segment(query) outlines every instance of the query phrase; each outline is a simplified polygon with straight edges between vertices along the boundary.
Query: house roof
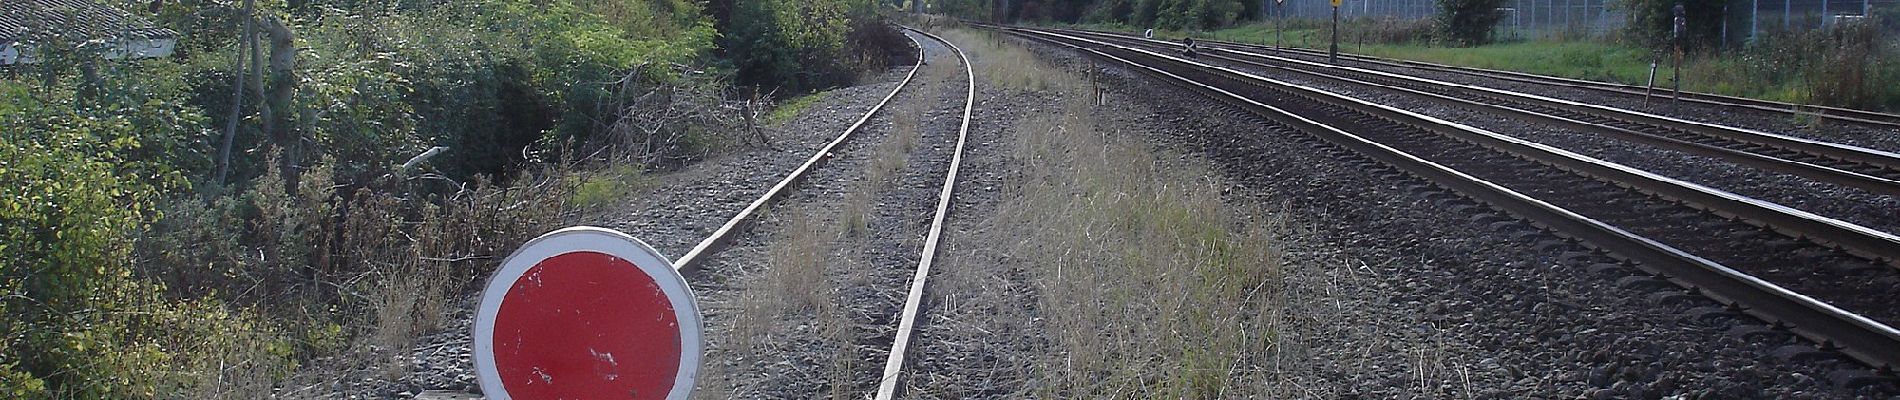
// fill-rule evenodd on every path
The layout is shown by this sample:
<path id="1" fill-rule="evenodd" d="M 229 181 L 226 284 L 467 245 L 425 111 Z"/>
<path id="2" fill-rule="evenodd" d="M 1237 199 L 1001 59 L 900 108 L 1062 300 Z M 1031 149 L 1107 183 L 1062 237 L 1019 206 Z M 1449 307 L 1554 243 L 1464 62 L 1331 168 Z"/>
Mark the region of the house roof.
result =
<path id="1" fill-rule="evenodd" d="M 5 45 L 21 38 L 36 30 L 78 31 L 90 38 L 125 36 L 132 39 L 148 39 L 177 38 L 177 32 L 158 27 L 149 20 L 130 14 L 123 10 L 103 4 L 96 0 L 0 0 L 0 45 Z"/>

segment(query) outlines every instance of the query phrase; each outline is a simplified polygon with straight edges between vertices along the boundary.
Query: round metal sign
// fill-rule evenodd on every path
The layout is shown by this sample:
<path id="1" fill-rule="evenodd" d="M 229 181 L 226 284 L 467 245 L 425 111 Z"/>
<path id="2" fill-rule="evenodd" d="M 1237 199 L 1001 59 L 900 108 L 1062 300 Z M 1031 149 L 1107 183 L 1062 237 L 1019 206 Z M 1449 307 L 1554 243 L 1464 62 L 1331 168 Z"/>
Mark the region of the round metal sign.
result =
<path id="1" fill-rule="evenodd" d="M 689 287 L 667 259 L 639 240 L 618 231 L 593 227 L 572 227 L 551 232 L 528 242 L 504 261 L 483 292 L 472 334 L 476 372 L 484 395 L 491 399 L 685 399 L 694 386 L 703 350 L 700 317 Z"/>

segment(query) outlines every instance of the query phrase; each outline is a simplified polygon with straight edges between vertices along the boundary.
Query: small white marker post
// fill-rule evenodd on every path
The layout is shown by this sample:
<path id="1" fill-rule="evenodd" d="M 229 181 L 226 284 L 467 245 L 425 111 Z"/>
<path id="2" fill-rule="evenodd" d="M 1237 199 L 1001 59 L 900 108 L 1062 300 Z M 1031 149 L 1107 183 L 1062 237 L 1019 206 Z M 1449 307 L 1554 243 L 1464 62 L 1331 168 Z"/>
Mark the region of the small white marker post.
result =
<path id="1" fill-rule="evenodd" d="M 503 262 L 482 294 L 472 335 L 477 376 L 484 395 L 490 399 L 686 399 L 694 386 L 703 352 L 702 322 L 690 288 L 666 258 L 639 240 L 615 230 L 586 226 L 561 229 L 529 241 Z"/>

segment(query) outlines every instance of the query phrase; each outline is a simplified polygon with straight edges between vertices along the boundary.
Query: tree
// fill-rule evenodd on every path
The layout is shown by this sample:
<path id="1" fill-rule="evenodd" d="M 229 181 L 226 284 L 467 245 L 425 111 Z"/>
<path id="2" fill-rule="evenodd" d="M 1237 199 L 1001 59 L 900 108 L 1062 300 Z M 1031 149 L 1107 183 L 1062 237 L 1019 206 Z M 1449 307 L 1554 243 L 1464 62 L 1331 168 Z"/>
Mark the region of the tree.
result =
<path id="1" fill-rule="evenodd" d="M 1470 46 L 1485 44 L 1491 42 L 1493 29 L 1502 18 L 1502 14 L 1496 10 L 1502 5 L 1503 0 L 1438 0 L 1436 21 L 1441 34 L 1450 42 L 1457 45 Z"/>
<path id="2" fill-rule="evenodd" d="M 1721 35 L 1723 0 L 1624 0 L 1615 4 L 1625 9 L 1630 20 L 1626 28 L 1631 37 L 1653 46 L 1666 46 L 1671 38 L 1674 6 L 1679 3 L 1686 7 L 1687 29 L 1682 43 L 1686 49 L 1696 48 L 1717 43 Z"/>

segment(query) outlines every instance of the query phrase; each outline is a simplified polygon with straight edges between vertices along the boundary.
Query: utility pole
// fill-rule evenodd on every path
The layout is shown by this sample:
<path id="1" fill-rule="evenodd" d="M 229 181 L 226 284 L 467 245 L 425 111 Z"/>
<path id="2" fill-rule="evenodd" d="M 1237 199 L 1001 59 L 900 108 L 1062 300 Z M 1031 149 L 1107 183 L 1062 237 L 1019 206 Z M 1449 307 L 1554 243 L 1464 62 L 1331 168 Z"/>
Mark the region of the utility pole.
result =
<path id="1" fill-rule="evenodd" d="M 1274 7 L 1277 13 L 1276 20 L 1276 27 L 1275 31 L 1276 35 L 1275 55 L 1278 55 L 1280 50 L 1284 45 L 1285 15 L 1285 8 L 1284 6 L 1285 0 L 1275 0 Z"/>
<path id="2" fill-rule="evenodd" d="M 1673 68 L 1674 77 L 1673 82 L 1674 87 L 1672 99 L 1679 102 L 1681 89 L 1681 66 L 1684 55 L 1683 44 L 1688 33 L 1687 28 L 1686 7 L 1679 1 L 1673 8 L 1673 45 L 1674 49 Z"/>
<path id="3" fill-rule="evenodd" d="M 1339 9 L 1343 0 L 1331 0 L 1332 8 L 1332 22 L 1331 41 L 1329 53 L 1329 63 L 1337 64 L 1338 44 L 1338 35 Z"/>

